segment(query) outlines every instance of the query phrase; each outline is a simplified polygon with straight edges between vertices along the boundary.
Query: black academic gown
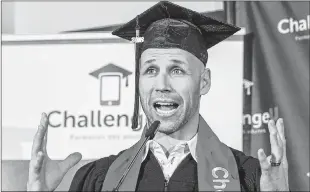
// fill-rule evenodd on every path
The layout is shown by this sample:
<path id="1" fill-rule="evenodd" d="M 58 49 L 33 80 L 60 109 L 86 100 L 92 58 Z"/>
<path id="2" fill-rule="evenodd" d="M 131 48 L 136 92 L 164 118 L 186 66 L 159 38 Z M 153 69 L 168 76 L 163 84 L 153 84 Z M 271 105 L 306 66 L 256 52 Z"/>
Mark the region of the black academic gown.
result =
<path id="1" fill-rule="evenodd" d="M 190 154 L 181 162 L 171 177 L 168 183 L 165 182 L 164 176 L 160 166 L 152 152 L 150 150 L 144 162 L 142 163 L 137 183 L 136 191 L 198 191 L 197 164 Z M 76 173 L 72 181 L 69 191 L 101 191 L 102 185 L 109 167 L 113 162 L 121 153 L 114 155 L 100 159 L 82 166 Z M 243 153 L 237 150 L 230 148 L 232 151 L 235 157 L 239 172 L 241 191 L 260 191 L 260 179 L 261 173 L 259 161 L 253 157 L 247 156 Z"/>

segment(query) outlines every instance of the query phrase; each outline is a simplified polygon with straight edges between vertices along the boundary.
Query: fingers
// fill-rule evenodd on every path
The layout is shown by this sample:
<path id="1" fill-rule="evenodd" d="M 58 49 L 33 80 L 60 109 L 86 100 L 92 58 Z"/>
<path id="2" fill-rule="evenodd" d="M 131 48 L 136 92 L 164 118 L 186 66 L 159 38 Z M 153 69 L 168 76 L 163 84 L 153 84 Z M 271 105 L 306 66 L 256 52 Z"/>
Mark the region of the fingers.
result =
<path id="1" fill-rule="evenodd" d="M 47 143 L 48 131 L 48 127 L 46 130 L 46 132 L 43 140 L 42 149 L 43 153 L 47 155 L 47 149 L 46 151 Z"/>
<path id="2" fill-rule="evenodd" d="M 281 142 L 284 147 L 286 147 L 286 140 L 285 136 L 284 127 L 283 119 L 281 118 L 279 119 L 278 120 L 276 124 L 278 134 L 278 138 L 279 137 Z"/>
<path id="3" fill-rule="evenodd" d="M 45 127 L 46 127 L 46 130 L 45 135 L 43 141 L 42 147 L 42 151 L 46 154 L 47 154 L 46 148 L 47 144 L 48 130 L 48 119 L 46 114 L 44 113 L 43 112 L 44 118 L 41 118 L 41 120 L 40 124 Z"/>
<path id="4" fill-rule="evenodd" d="M 79 153 L 75 153 L 71 154 L 64 160 L 59 164 L 60 168 L 64 174 L 68 172 L 67 171 L 75 165 L 82 159 L 82 155 Z"/>
<path id="5" fill-rule="evenodd" d="M 34 161 L 33 168 L 34 173 L 39 174 L 41 170 L 43 164 L 44 156 L 43 152 L 40 151 L 37 156 L 36 160 Z"/>
<path id="6" fill-rule="evenodd" d="M 262 172 L 264 171 L 268 171 L 271 165 L 270 166 L 270 162 L 271 156 L 269 156 L 267 157 L 263 149 L 259 149 L 258 152 L 258 160 L 259 160 Z"/>
<path id="7" fill-rule="evenodd" d="M 268 126 L 270 134 L 270 140 L 271 146 L 272 158 L 273 158 L 272 160 L 277 162 L 281 160 L 282 158 L 283 152 L 282 146 L 283 144 L 278 133 L 277 127 L 273 119 L 268 122 Z M 277 123 L 278 124 L 279 120 Z"/>
<path id="8" fill-rule="evenodd" d="M 41 117 L 41 121 L 35 136 L 34 139 L 32 149 L 32 158 L 35 158 L 38 153 L 38 152 L 43 150 L 44 137 L 45 137 L 47 129 L 47 117 L 45 113 L 43 113 Z"/>
<path id="9" fill-rule="evenodd" d="M 277 131 L 277 130 L 274 120 L 270 120 L 268 123 L 268 127 L 270 135 L 270 142 L 272 147 L 274 147 L 278 146 Z"/>
<path id="10" fill-rule="evenodd" d="M 282 118 L 280 118 L 277 122 L 276 127 L 277 125 L 278 136 L 280 139 L 282 144 L 281 148 L 282 146 L 282 166 L 285 170 L 286 175 L 288 175 L 288 165 L 286 153 L 286 140 L 285 136 L 284 123 Z"/>
<path id="11" fill-rule="evenodd" d="M 45 133 L 44 135 L 45 130 L 44 132 L 44 127 L 40 125 L 39 126 L 37 132 L 35 135 L 32 148 L 32 158 L 35 158 L 37 153 L 40 151 L 42 151 L 42 145 Z"/>
<path id="12" fill-rule="evenodd" d="M 41 118 L 40 123 L 41 125 L 47 127 L 48 123 L 47 119 L 47 115 L 44 113 L 43 112 Z"/>
<path id="13" fill-rule="evenodd" d="M 40 153 L 39 151 L 34 159 L 31 159 L 29 166 L 29 174 L 28 183 L 32 183 L 39 179 L 41 170 L 42 170 L 44 158 L 44 154 L 41 150 Z"/>

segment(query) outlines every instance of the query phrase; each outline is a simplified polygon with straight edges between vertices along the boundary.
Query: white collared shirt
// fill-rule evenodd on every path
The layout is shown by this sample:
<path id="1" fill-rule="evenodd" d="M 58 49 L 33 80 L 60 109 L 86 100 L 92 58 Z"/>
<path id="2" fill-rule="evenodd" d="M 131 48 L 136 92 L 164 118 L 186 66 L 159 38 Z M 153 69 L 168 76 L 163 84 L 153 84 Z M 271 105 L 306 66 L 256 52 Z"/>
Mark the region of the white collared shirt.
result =
<path id="1" fill-rule="evenodd" d="M 144 161 L 149 151 L 150 150 L 151 150 L 161 167 L 166 180 L 169 181 L 170 178 L 178 166 L 187 156 L 187 155 L 191 154 L 195 161 L 197 162 L 196 151 L 197 138 L 197 134 L 190 140 L 181 142 L 175 146 L 170 150 L 169 151 L 169 155 L 168 159 L 162 147 L 154 140 L 149 140 L 146 144 L 146 146 L 143 157 L 143 161 Z"/>

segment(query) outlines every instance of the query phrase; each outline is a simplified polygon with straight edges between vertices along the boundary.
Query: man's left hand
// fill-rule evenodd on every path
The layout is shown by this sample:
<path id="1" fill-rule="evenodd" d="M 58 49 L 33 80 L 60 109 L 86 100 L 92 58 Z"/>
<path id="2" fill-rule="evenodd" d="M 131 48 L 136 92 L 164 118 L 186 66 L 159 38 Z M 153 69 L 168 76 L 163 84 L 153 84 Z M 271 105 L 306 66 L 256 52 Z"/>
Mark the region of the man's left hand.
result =
<path id="1" fill-rule="evenodd" d="M 258 150 L 258 160 L 259 158 L 262 173 L 260 181 L 260 187 L 261 191 L 289 191 L 288 174 L 288 166 L 286 154 L 286 141 L 284 132 L 284 128 L 283 119 L 281 118 L 276 121 L 276 124 L 274 120 L 270 120 L 268 124 L 270 135 L 271 151 L 271 155 L 267 157 L 262 148 Z"/>

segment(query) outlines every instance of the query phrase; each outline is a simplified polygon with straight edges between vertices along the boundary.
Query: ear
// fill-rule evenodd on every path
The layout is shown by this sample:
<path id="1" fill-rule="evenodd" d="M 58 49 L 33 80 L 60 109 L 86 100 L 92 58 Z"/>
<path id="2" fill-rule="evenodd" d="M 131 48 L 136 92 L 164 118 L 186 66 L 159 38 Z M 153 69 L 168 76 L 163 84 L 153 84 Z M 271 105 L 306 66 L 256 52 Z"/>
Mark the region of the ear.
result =
<path id="1" fill-rule="evenodd" d="M 200 83 L 200 95 L 204 95 L 208 93 L 210 89 L 211 85 L 211 72 L 209 68 L 205 68 L 203 73 L 201 74 Z"/>

